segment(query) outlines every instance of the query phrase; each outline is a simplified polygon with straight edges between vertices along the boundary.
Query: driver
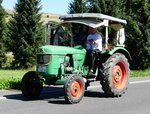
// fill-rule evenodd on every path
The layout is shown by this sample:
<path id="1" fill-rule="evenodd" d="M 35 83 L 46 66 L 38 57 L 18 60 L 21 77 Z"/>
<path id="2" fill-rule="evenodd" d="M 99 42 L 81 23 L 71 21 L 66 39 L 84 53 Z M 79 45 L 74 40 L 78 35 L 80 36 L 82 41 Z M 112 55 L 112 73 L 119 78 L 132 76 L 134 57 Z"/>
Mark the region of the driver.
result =
<path id="1" fill-rule="evenodd" d="M 86 45 L 86 47 L 88 55 L 90 55 L 91 60 L 90 73 L 92 73 L 93 75 L 94 71 L 94 64 L 96 59 L 96 55 L 97 51 L 102 51 L 102 38 L 100 34 L 98 33 L 96 28 L 89 27 L 89 34 L 87 38 Z"/>

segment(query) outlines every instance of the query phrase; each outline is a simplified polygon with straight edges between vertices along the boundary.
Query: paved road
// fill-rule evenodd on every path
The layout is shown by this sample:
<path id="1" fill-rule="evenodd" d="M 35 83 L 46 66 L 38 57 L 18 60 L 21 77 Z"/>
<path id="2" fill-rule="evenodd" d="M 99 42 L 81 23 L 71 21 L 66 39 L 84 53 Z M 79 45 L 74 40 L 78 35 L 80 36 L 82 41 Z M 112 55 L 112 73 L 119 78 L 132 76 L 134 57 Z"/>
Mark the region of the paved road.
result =
<path id="1" fill-rule="evenodd" d="M 141 78 L 131 79 L 130 81 L 129 88 L 126 93 L 122 97 L 116 98 L 107 98 L 101 89 L 99 82 L 96 82 L 91 85 L 86 92 L 84 97 L 80 103 L 71 105 L 70 104 L 66 104 L 63 97 L 62 87 L 45 87 L 43 92 L 41 96 L 40 95 L 40 100 L 34 101 L 26 101 L 24 97 L 22 95 L 20 91 L 13 90 L 9 91 L 4 90 L 0 90 L 0 114 L 150 114 L 150 77 L 148 78 Z"/>

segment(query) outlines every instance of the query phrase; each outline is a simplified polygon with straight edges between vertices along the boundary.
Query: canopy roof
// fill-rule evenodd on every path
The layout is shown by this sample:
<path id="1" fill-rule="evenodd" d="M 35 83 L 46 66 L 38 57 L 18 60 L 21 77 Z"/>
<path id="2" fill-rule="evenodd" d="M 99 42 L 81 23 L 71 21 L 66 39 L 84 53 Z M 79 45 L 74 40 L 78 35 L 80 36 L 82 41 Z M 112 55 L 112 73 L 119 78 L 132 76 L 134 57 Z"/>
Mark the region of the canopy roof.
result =
<path id="1" fill-rule="evenodd" d="M 84 24 L 88 26 L 94 27 L 94 28 L 104 25 L 108 25 L 104 22 L 107 22 L 104 20 L 107 20 L 111 23 L 126 24 L 127 24 L 126 20 L 121 19 L 114 17 L 98 13 L 79 13 L 75 14 L 71 14 L 60 16 L 60 19 L 64 21 L 61 23 L 77 23 Z"/>

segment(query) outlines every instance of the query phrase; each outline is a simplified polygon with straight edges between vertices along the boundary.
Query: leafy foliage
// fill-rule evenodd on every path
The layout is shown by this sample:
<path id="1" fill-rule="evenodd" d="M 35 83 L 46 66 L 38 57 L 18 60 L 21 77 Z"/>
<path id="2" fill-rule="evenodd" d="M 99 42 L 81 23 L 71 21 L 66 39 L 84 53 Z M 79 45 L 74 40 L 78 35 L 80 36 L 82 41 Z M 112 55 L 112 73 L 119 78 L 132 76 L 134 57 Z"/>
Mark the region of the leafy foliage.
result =
<path id="1" fill-rule="evenodd" d="M 117 17 L 122 17 L 124 8 L 123 7 L 123 0 L 88 0 L 88 2 L 89 12 L 94 13 L 101 13 Z"/>
<path id="2" fill-rule="evenodd" d="M 127 17 L 126 18 L 128 21 L 128 26 L 126 27 L 127 33 L 127 47 L 130 52 L 131 55 L 133 60 L 132 61 L 131 67 L 135 69 L 144 69 L 150 67 L 150 22 L 150 1 L 148 0 L 127 0 L 126 3 L 126 13 Z"/>
<path id="3" fill-rule="evenodd" d="M 0 67 L 1 69 L 6 62 L 6 56 L 5 55 L 6 47 L 5 43 L 6 39 L 6 29 L 7 31 L 6 20 L 5 19 L 6 13 L 1 4 L 2 4 L 2 0 L 0 0 Z"/>
<path id="4" fill-rule="evenodd" d="M 72 1 L 69 5 L 69 13 L 84 13 L 88 12 L 88 10 L 86 6 L 86 0 L 76 0 Z"/>
<path id="5" fill-rule="evenodd" d="M 8 37 L 9 35 L 8 43 L 10 50 L 13 52 L 14 56 L 14 60 L 13 67 L 18 68 L 25 68 L 33 66 L 33 65 L 35 62 L 36 55 L 35 53 L 38 46 L 42 44 L 43 35 L 42 32 L 43 32 L 41 19 L 41 15 L 39 12 L 41 8 L 39 5 L 40 5 L 40 0 L 18 0 L 18 2 L 16 5 L 15 9 L 16 11 L 13 16 L 9 23 L 9 32 Z"/>

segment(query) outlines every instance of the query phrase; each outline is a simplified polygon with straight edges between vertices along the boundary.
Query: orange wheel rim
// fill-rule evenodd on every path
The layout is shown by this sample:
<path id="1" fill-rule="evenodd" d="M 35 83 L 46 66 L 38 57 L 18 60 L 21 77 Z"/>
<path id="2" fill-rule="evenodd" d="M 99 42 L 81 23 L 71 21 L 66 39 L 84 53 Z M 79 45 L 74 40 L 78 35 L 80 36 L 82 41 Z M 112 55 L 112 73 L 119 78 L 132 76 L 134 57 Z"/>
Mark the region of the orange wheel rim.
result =
<path id="1" fill-rule="evenodd" d="M 124 63 L 120 62 L 116 64 L 113 69 L 113 78 L 112 76 L 113 83 L 115 87 L 115 88 L 119 89 L 123 89 L 126 84 L 127 78 L 127 71 L 125 66 Z"/>
<path id="2" fill-rule="evenodd" d="M 82 91 L 82 85 L 80 81 L 76 81 L 72 83 L 71 88 L 71 95 L 74 97 L 79 97 L 81 95 Z"/>

